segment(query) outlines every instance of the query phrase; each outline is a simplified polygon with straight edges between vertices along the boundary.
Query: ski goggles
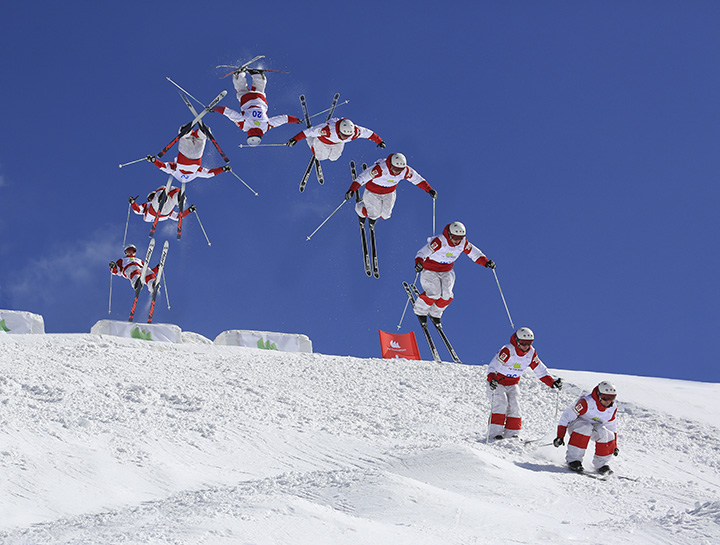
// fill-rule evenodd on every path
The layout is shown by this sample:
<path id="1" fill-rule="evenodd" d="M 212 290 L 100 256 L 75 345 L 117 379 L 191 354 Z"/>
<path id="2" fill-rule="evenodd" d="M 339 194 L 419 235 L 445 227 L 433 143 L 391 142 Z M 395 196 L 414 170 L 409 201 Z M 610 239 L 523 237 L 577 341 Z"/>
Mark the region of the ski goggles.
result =
<path id="1" fill-rule="evenodd" d="M 600 394 L 599 396 L 600 400 L 605 401 L 613 401 L 616 399 L 616 395 L 606 394 Z"/>

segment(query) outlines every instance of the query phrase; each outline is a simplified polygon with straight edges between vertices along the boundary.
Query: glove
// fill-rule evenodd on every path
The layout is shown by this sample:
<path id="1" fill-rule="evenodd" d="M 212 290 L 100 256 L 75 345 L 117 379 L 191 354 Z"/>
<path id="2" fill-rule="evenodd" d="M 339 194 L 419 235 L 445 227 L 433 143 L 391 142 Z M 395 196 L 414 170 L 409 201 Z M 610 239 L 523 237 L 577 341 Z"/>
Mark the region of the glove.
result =
<path id="1" fill-rule="evenodd" d="M 420 273 L 423 269 L 424 268 L 422 262 L 418 262 L 415 264 L 415 268 L 416 272 Z"/>
<path id="2" fill-rule="evenodd" d="M 190 213 L 195 212 L 196 208 L 197 207 L 193 204 L 188 208 L 188 212 Z"/>
<path id="3" fill-rule="evenodd" d="M 345 194 L 345 200 L 348 200 L 354 196 L 355 192 L 352 190 L 348 190 Z"/>
<path id="4" fill-rule="evenodd" d="M 562 389 L 562 380 L 560 377 L 553 382 L 552 387 L 557 389 L 560 390 Z"/>
<path id="5" fill-rule="evenodd" d="M 304 119 L 300 118 L 297 118 L 299 119 L 295 122 L 299 124 L 304 122 Z"/>
<path id="6" fill-rule="evenodd" d="M 496 266 L 493 260 L 488 260 L 484 267 L 486 267 L 494 270 Z"/>
<path id="7" fill-rule="evenodd" d="M 386 146 L 385 142 L 381 140 L 377 145 L 378 148 L 385 149 L 386 147 Z"/>
<path id="8" fill-rule="evenodd" d="M 496 389 L 498 385 L 498 381 L 496 379 L 492 379 L 489 383 L 489 387 L 493 390 L 495 390 Z"/>
<path id="9" fill-rule="evenodd" d="M 438 198 L 437 197 L 437 191 L 433 189 L 430 189 L 428 192 L 429 195 L 434 199 Z"/>
<path id="10" fill-rule="evenodd" d="M 116 268 L 117 265 L 116 264 L 114 261 L 110 261 L 112 262 L 109 262 L 109 266 L 112 270 L 112 268 Z"/>
<path id="11" fill-rule="evenodd" d="M 224 165 L 222 168 L 223 172 L 227 172 L 231 171 L 231 166 L 229 165 Z"/>
<path id="12" fill-rule="evenodd" d="M 139 195 L 135 197 L 130 196 L 128 199 L 128 201 L 130 204 L 134 203 L 139 196 Z"/>
<path id="13" fill-rule="evenodd" d="M 290 138 L 286 143 L 287 146 L 290 147 L 294 146 L 297 142 L 294 138 Z"/>
<path id="14" fill-rule="evenodd" d="M 564 439 L 565 438 L 560 437 L 556 437 L 553 441 L 553 446 L 557 447 L 556 448 L 561 446 L 565 444 Z"/>
<path id="15" fill-rule="evenodd" d="M 147 155 L 146 158 L 147 161 L 152 163 L 153 162 L 155 161 L 155 156 L 151 155 Z"/>
<path id="16" fill-rule="evenodd" d="M 614 457 L 619 455 L 619 448 L 616 447 L 613 452 Z"/>

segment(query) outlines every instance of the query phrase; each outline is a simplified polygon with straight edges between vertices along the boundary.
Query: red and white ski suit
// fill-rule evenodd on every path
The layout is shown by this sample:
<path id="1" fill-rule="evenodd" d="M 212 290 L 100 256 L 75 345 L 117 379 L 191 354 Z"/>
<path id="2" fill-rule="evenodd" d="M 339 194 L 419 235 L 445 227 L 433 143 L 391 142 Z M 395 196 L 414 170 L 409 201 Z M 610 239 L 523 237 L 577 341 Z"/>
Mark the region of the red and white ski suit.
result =
<path id="1" fill-rule="evenodd" d="M 139 215 L 142 215 L 145 222 L 154 222 L 155 218 L 158 214 L 159 203 L 161 192 L 164 192 L 165 188 L 164 185 L 155 191 L 152 200 L 139 204 L 135 200 L 131 204 L 133 212 Z M 180 213 L 174 209 L 178 205 L 178 201 L 180 190 L 179 188 L 172 188 L 168 194 L 167 198 L 159 215 L 158 221 L 172 220 L 177 222 L 179 217 L 185 217 L 190 213 L 189 208 Z"/>
<path id="2" fill-rule="evenodd" d="M 297 141 L 307 138 L 308 145 L 311 149 L 315 157 L 320 161 L 328 159 L 335 162 L 341 155 L 345 144 L 350 141 L 360 138 L 369 139 L 378 144 L 383 141 L 376 133 L 369 129 L 356 125 L 354 134 L 344 139 L 339 136 L 339 124 L 342 118 L 332 118 L 325 123 L 303 130 L 292 138 Z"/>
<path id="3" fill-rule="evenodd" d="M 134 289 L 137 281 L 141 275 L 144 264 L 143 260 L 135 256 L 131 257 L 125 256 L 115 261 L 116 266 L 111 269 L 112 274 L 124 277 L 130 281 Z M 144 279 L 142 280 L 142 284 L 146 285 L 151 293 L 159 265 L 154 268 L 148 268 Z"/>
<path id="4" fill-rule="evenodd" d="M 497 353 L 488 365 L 487 381 L 488 385 L 487 392 L 492 408 L 488 433 L 491 438 L 500 435 L 507 437 L 517 437 L 522 427 L 522 421 L 519 403 L 519 380 L 529 366 L 541 382 L 552 388 L 555 380 L 549 373 L 548 369 L 538 356 L 534 347 L 530 346 L 529 350 L 524 351 L 518 346 L 516 334 L 512 334 L 509 344 L 504 345 Z M 492 380 L 498 380 L 498 386 L 493 390 L 489 385 Z"/>
<path id="5" fill-rule="evenodd" d="M 600 403 L 596 387 L 593 392 L 578 399 L 575 404 L 564 411 L 558 423 L 557 437 L 565 438 L 566 432 L 570 432 L 566 455 L 566 462 L 582 461 L 590 440 L 595 441 L 595 452 L 592 463 L 594 468 L 597 469 L 607 464 L 612 456 L 617 445 L 617 422 L 616 417 L 617 407 L 615 402 L 607 408 Z"/>
<path id="6" fill-rule="evenodd" d="M 158 168 L 164 172 L 171 175 L 177 180 L 181 182 L 189 182 L 196 178 L 210 178 L 224 171 L 222 167 L 208 169 L 201 166 L 202 157 L 208 137 L 198 129 L 194 129 L 180 139 L 178 143 L 178 155 L 175 162 L 163 162 L 156 158 L 153 163 Z"/>
<path id="7" fill-rule="evenodd" d="M 440 318 L 445 309 L 454 298 L 453 291 L 455 280 L 454 263 L 461 254 L 467 254 L 470 259 L 483 266 L 489 261 L 483 252 L 469 242 L 465 236 L 457 245 L 452 244 L 449 234 L 449 223 L 443 230 L 442 234 L 428 239 L 428 244 L 422 247 L 416 254 L 415 263 L 422 263 L 423 269 L 420 275 L 421 286 L 424 290 L 417 299 L 414 309 L 415 315 Z"/>
<path id="8" fill-rule="evenodd" d="M 299 118 L 289 115 L 280 115 L 269 118 L 267 114 L 268 104 L 265 92 L 266 78 L 261 74 L 252 74 L 252 88 L 248 88 L 244 72 L 233 76 L 233 81 L 236 91 L 236 95 L 241 107 L 240 113 L 225 106 L 215 106 L 214 111 L 225 116 L 250 136 L 262 136 L 271 129 L 289 123 L 299 123 Z"/>
<path id="9" fill-rule="evenodd" d="M 386 158 L 380 159 L 370 168 L 361 173 L 352 184 L 348 190 L 358 191 L 360 187 L 365 186 L 365 190 L 362 199 L 356 203 L 356 212 L 361 217 L 367 217 L 374 220 L 379 218 L 390 219 L 395 202 L 397 185 L 402 180 L 407 180 L 427 192 L 433 190 L 427 181 L 409 166 L 399 169 L 391 168 L 391 154 Z"/>

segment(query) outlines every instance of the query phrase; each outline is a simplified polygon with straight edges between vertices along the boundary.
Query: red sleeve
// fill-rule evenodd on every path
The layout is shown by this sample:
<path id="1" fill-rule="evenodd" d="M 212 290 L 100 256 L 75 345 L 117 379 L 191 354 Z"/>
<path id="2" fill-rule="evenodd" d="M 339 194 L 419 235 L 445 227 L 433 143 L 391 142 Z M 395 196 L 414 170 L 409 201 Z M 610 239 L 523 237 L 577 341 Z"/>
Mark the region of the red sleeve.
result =
<path id="1" fill-rule="evenodd" d="M 288 115 L 288 122 L 291 123 L 299 123 L 300 121 L 300 119 L 294 116 L 290 115 Z"/>
<path id="2" fill-rule="evenodd" d="M 142 214 L 142 211 L 140 207 L 135 200 L 131 204 L 133 211 L 139 214 Z"/>
<path id="3" fill-rule="evenodd" d="M 487 381 L 490 382 L 496 379 L 496 373 L 489 373 L 487 376 Z"/>
<path id="4" fill-rule="evenodd" d="M 304 131 L 302 131 L 293 137 L 293 138 L 295 141 L 299 141 L 306 138 Z"/>
<path id="5" fill-rule="evenodd" d="M 216 167 L 218 168 L 209 169 L 208 172 L 215 176 L 223 172 L 223 167 Z"/>
<path id="6" fill-rule="evenodd" d="M 558 426 L 557 431 L 557 435 L 555 436 L 563 438 L 565 437 L 567 431 L 567 427 L 565 426 Z"/>
<path id="7" fill-rule="evenodd" d="M 424 180 L 418 184 L 417 185 L 417 186 L 427 192 L 428 192 L 432 189 L 428 183 L 426 183 L 428 182 Z"/>
<path id="8" fill-rule="evenodd" d="M 552 388 L 554 381 L 553 377 L 551 375 L 547 375 L 543 377 L 540 380 L 549 387 Z"/>
<path id="9" fill-rule="evenodd" d="M 484 266 L 488 263 L 489 259 L 485 256 L 480 256 L 475 262 L 480 265 Z"/>
<path id="10" fill-rule="evenodd" d="M 155 159 L 153 162 L 153 163 L 157 168 L 161 169 L 166 167 L 167 166 L 166 163 L 163 162 L 156 158 Z"/>
<path id="11" fill-rule="evenodd" d="M 349 189 L 349 190 L 354 191 L 358 191 L 360 187 L 360 185 L 358 182 L 354 181 L 351 185 Z"/>
<path id="12" fill-rule="evenodd" d="M 373 132 L 369 139 L 376 143 L 376 144 L 380 144 L 382 141 L 381 137 L 375 133 Z"/>

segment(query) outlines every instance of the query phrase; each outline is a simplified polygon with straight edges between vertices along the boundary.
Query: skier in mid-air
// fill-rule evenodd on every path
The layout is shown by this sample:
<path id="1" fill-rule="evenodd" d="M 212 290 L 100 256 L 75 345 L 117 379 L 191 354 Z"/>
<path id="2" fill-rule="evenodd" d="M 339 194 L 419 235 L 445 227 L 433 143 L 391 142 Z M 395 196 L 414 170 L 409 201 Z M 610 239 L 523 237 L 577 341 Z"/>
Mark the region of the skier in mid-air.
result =
<path id="1" fill-rule="evenodd" d="M 562 380 L 553 378 L 533 347 L 534 333 L 530 328 L 520 327 L 511 337 L 510 342 L 502 347 L 496 354 L 488 365 L 487 383 L 488 387 L 488 396 L 492 408 L 488 432 L 488 436 L 497 440 L 510 437 L 518 437 L 522 427 L 522 421 L 519 404 L 519 382 L 525 370 L 530 367 L 541 382 L 551 388 L 562 389 Z"/>
<path id="2" fill-rule="evenodd" d="M 320 161 L 326 160 L 335 161 L 340 157 L 347 142 L 360 138 L 369 139 L 376 143 L 379 148 L 386 148 L 385 142 L 372 130 L 354 124 L 349 118 L 332 118 L 328 121 L 300 132 L 285 143 L 290 147 L 294 146 L 298 141 L 307 138 L 307 142 L 315 158 Z"/>
<path id="3" fill-rule="evenodd" d="M 166 189 L 164 185 L 148 194 L 146 202 L 138 204 L 135 198 L 131 196 L 128 200 L 134 213 L 143 216 L 144 222 L 154 222 L 157 216 L 158 221 L 172 220 L 177 222 L 180 217 L 185 217 L 196 210 L 194 204 L 184 211 L 179 212 L 175 209 L 179 203 L 180 189 L 173 187 L 167 192 L 165 200 L 160 211 L 160 202 Z"/>
<path id="4" fill-rule="evenodd" d="M 147 161 L 152 163 L 158 168 L 164 172 L 171 175 L 177 180 L 181 182 L 189 182 L 197 178 L 211 178 L 222 172 L 227 172 L 231 170 L 230 165 L 209 169 L 201 166 L 202 158 L 207 140 L 205 132 L 198 128 L 195 128 L 182 137 L 178 142 L 178 155 L 175 162 L 164 162 L 151 155 L 146 156 Z"/>
<path id="5" fill-rule="evenodd" d="M 592 463 L 593 467 L 601 474 L 611 472 L 609 461 L 613 455 L 617 456 L 619 452 L 617 445 L 617 422 L 616 418 L 617 410 L 616 402 L 617 391 L 614 385 L 607 381 L 602 381 L 594 388 L 592 392 L 579 398 L 574 404 L 563 412 L 558 423 L 557 436 L 553 442 L 554 447 L 559 447 L 565 444 L 564 437 L 569 430 L 570 436 L 567 446 L 566 459 L 569 469 L 578 472 L 584 472 L 582 461 L 590 440 L 595 441 L 595 452 Z"/>
<path id="6" fill-rule="evenodd" d="M 445 226 L 441 235 L 429 238 L 427 243 L 417 253 L 415 259 L 415 270 L 420 273 L 421 286 L 425 290 L 421 293 L 414 306 L 414 313 L 420 317 L 421 322 L 426 322 L 428 314 L 433 321 L 439 324 L 444 311 L 453 299 L 453 289 L 455 281 L 454 263 L 461 254 L 467 254 L 470 259 L 479 264 L 491 269 L 495 269 L 495 263 L 486 257 L 482 251 L 470 243 L 466 237 L 466 228 L 461 222 L 455 221 Z"/>
<path id="7" fill-rule="evenodd" d="M 427 192 L 434 200 L 437 196 L 437 192 L 429 185 L 427 181 L 408 165 L 406 158 L 402 153 L 394 153 L 385 158 L 379 159 L 373 166 L 361 173 L 351 185 L 345 195 L 346 200 L 350 199 L 361 187 L 366 186 L 361 200 L 356 202 L 356 213 L 362 218 L 367 216 L 370 220 L 389 219 L 395 204 L 397 184 L 404 179 Z"/>
<path id="8" fill-rule="evenodd" d="M 124 256 L 116 261 L 111 261 L 109 264 L 112 274 L 124 277 L 129 280 L 134 290 L 139 288 L 140 283 L 147 286 L 148 290 L 152 293 L 153 292 L 157 274 L 159 269 L 159 265 L 153 268 L 147 268 L 145 278 L 141 280 L 142 270 L 145 262 L 136 256 L 137 247 L 133 244 L 128 244 L 124 251 Z"/>
<path id="9" fill-rule="evenodd" d="M 247 143 L 250 147 L 259 145 L 263 136 L 271 129 L 289 123 L 299 123 L 303 120 L 291 115 L 279 115 L 269 118 L 267 114 L 268 110 L 268 104 L 265 92 L 266 84 L 266 76 L 262 69 L 246 68 L 233 74 L 233 82 L 236 92 L 236 96 L 241 108 L 240 113 L 225 106 L 217 106 L 212 110 L 227 117 L 242 130 L 247 133 Z M 252 79 L 252 87 L 248 87 L 246 73 L 250 74 Z"/>

